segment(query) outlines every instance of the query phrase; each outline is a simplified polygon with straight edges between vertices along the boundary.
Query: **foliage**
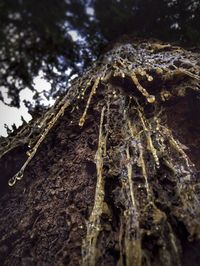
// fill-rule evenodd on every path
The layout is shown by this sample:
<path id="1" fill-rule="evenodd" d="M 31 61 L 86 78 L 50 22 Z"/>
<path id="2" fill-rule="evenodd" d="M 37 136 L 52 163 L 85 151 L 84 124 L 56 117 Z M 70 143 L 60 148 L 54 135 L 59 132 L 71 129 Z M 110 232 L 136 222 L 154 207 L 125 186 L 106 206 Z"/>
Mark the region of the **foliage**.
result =
<path id="1" fill-rule="evenodd" d="M 108 1 L 104 0 L 72 0 L 49 1 L 43 0 L 39 1 L 27 0 L 2 0 L 0 3 L 0 36 L 1 40 L 0 47 L 0 86 L 8 89 L 8 95 L 12 101 L 10 105 L 19 107 L 19 93 L 23 88 L 27 87 L 34 91 L 33 79 L 42 70 L 46 79 L 51 82 L 52 88 L 47 97 L 51 96 L 55 97 L 63 92 L 66 88 L 69 79 L 73 74 L 82 72 L 92 61 L 100 55 L 108 42 L 112 42 L 117 38 L 124 34 L 133 34 L 142 37 L 155 37 L 167 41 L 177 41 L 189 45 L 198 45 L 200 41 L 200 34 L 198 30 L 199 21 L 200 5 L 199 1 L 191 0 L 184 1 L 178 0 L 122 0 L 112 0 Z M 36 91 L 35 98 L 39 97 Z M 0 94 L 1 101 L 3 99 L 1 92 Z M 79 38 L 74 38 L 76 34 Z"/>
<path id="2" fill-rule="evenodd" d="M 200 2 L 191 0 L 187 1 L 175 0 L 142 0 L 140 1 L 136 0 L 132 1 L 132 0 L 117 1 L 95 0 L 95 11 L 99 24 L 99 28 L 101 32 L 105 37 L 109 41 L 121 36 L 123 34 L 129 34 L 133 33 L 141 37 L 154 37 L 167 41 L 176 41 L 186 43 L 189 45 L 194 44 L 198 44 L 200 41 L 200 36 L 198 28 L 199 26 L 199 22 Z"/>

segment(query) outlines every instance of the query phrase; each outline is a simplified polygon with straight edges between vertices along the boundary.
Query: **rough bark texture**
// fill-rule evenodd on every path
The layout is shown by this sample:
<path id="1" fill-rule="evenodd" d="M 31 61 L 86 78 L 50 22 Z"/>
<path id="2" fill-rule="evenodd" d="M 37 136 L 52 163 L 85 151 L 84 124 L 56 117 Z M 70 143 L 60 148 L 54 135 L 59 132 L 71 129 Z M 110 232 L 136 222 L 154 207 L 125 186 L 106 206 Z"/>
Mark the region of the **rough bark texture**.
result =
<path id="1" fill-rule="evenodd" d="M 199 55 L 185 50 L 155 41 L 129 41 L 129 43 L 119 43 L 98 62 L 73 83 L 67 94 L 56 103 L 54 107 L 41 117 L 2 142 L 0 165 L 1 174 L 0 229 L 0 265 L 6 265 L 161 265 L 199 265 L 200 231 L 200 188 L 199 184 L 200 154 L 199 146 L 200 142 L 199 71 Z"/>

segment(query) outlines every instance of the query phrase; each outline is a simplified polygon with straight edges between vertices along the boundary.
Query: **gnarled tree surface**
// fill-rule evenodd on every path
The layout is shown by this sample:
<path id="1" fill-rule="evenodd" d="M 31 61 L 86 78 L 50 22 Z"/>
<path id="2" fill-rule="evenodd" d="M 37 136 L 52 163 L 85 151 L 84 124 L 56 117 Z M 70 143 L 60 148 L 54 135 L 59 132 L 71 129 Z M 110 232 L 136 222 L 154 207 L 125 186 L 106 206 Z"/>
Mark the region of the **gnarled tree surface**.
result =
<path id="1" fill-rule="evenodd" d="M 75 80 L 64 97 L 58 101 L 51 109 L 40 118 L 19 130 L 14 135 L 2 140 L 0 165 L 1 175 L 0 228 L 0 265 L 135 265 L 199 265 L 200 259 L 198 252 L 200 245 L 200 202 L 198 170 L 200 166 L 199 155 L 200 133 L 199 108 L 199 75 L 200 67 L 199 54 L 156 41 L 127 40 L 117 44 L 79 78 Z"/>

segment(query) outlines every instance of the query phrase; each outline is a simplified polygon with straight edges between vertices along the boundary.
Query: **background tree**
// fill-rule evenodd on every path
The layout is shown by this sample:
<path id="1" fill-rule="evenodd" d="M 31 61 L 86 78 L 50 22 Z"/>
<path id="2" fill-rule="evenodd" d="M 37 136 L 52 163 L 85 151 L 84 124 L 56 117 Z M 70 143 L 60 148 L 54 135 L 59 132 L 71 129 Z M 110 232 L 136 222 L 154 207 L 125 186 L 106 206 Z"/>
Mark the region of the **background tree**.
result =
<path id="1" fill-rule="evenodd" d="M 9 105 L 19 107 L 19 93 L 23 88 L 27 87 L 34 91 L 37 105 L 40 105 L 39 96 L 33 86 L 33 79 L 42 71 L 43 75 L 51 84 L 52 89 L 44 94 L 48 97 L 55 97 L 62 94 L 66 89 L 69 79 L 73 74 L 82 72 L 94 60 L 101 55 L 108 43 L 113 42 L 122 35 L 127 34 L 133 34 L 140 37 L 151 37 L 158 38 L 165 41 L 175 41 L 187 45 L 193 45 L 198 46 L 200 41 L 199 30 L 199 18 L 200 6 L 199 2 L 194 0 L 182 1 L 170 1 L 165 0 L 157 1 L 150 0 L 146 1 L 131 0 L 91 1 L 66 1 L 62 0 L 58 2 L 53 0 L 49 1 L 18 0 L 16 1 L 1 1 L 0 6 L 0 32 L 1 36 L 0 51 L 0 86 L 8 89 L 8 95 L 12 101 Z"/>

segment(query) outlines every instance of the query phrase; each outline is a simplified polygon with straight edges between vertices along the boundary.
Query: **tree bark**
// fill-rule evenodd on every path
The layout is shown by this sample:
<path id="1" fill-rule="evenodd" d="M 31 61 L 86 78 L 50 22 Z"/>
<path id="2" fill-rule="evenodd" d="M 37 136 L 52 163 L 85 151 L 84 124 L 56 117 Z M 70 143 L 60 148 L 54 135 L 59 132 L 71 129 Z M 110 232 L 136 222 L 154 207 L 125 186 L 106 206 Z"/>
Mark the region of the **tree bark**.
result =
<path id="1" fill-rule="evenodd" d="M 137 265 L 199 265 L 200 261 L 199 251 L 200 245 L 200 189 L 198 176 L 200 167 L 200 135 L 199 74 L 200 66 L 199 55 L 181 48 L 151 40 L 127 40 L 117 44 L 79 78 L 75 80 L 64 97 L 58 100 L 54 106 L 40 118 L 34 120 L 27 126 L 23 127 L 6 139 L 1 140 L 2 146 L 0 150 L 1 189 L 0 212 L 0 265 Z"/>

